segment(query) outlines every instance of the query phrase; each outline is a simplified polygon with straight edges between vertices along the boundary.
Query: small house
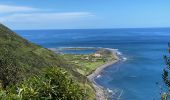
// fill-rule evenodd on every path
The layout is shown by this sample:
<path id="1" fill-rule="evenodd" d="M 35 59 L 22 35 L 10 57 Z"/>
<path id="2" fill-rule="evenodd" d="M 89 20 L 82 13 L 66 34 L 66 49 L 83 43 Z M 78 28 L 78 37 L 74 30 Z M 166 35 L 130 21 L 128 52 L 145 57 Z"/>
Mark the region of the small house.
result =
<path id="1" fill-rule="evenodd" d="M 102 55 L 98 53 L 96 53 L 92 56 L 97 57 L 102 57 Z"/>

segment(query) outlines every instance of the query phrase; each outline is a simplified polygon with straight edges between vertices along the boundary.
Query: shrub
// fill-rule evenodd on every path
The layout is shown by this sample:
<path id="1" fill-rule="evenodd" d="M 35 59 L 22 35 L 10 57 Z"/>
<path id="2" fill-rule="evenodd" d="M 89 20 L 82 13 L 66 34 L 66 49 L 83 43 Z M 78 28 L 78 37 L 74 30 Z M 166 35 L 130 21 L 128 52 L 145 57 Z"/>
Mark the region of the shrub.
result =
<path id="1" fill-rule="evenodd" d="M 82 89 L 81 88 L 77 83 L 78 82 L 73 81 L 70 76 L 66 72 L 61 69 L 55 68 L 48 68 L 43 71 L 42 75 L 37 76 L 33 76 L 12 88 L 10 87 L 9 91 L 7 92 L 11 95 L 7 95 L 11 97 L 12 97 L 12 95 L 16 94 L 18 98 L 24 100 L 30 99 L 37 100 L 74 100 L 81 100 L 84 98 L 85 94 L 84 94 Z"/>

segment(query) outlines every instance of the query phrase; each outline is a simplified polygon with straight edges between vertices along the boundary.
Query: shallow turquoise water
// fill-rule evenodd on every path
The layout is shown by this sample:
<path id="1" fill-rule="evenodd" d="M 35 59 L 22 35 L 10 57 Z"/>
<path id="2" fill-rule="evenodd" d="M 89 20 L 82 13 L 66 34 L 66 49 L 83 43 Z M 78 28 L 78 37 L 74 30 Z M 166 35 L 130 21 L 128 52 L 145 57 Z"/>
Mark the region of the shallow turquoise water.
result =
<path id="1" fill-rule="evenodd" d="M 15 31 L 22 36 L 33 42 L 43 46 L 47 48 L 70 47 L 95 47 L 114 48 L 118 49 L 127 59 L 126 61 L 121 61 L 113 65 L 106 68 L 102 71 L 101 76 L 96 78 L 96 82 L 107 89 L 107 88 L 113 91 L 118 91 L 114 93 L 119 95 L 123 90 L 121 98 L 123 100 L 152 100 L 154 99 L 159 100 L 159 92 L 160 90 L 158 85 L 156 85 L 156 81 L 162 84 L 161 73 L 164 66 L 164 62 L 162 56 L 167 53 L 167 43 L 170 42 L 170 29 L 166 28 L 160 28 L 146 29 L 105 29 L 83 30 L 45 30 Z M 115 98 L 110 98 L 113 99 Z"/>

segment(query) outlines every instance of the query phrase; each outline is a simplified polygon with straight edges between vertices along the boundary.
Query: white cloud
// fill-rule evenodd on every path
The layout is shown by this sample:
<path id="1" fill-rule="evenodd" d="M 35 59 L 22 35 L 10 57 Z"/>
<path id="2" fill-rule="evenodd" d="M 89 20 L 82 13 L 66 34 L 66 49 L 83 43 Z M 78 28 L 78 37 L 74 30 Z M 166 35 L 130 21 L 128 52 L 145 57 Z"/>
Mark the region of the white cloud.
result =
<path id="1" fill-rule="evenodd" d="M 38 9 L 30 7 L 22 6 L 18 6 L 8 5 L 4 5 L 0 4 L 0 12 L 1 14 L 6 13 L 20 12 L 34 11 L 37 11 Z"/>
<path id="2" fill-rule="evenodd" d="M 26 23 L 25 22 L 33 23 L 31 22 L 45 22 L 58 21 L 60 22 L 74 20 L 78 20 L 82 18 L 85 18 L 94 16 L 93 14 L 86 12 L 67 12 L 65 13 L 39 13 L 23 14 L 14 14 L 6 16 L 0 17 L 0 21 L 5 22 L 18 22 L 18 23 L 22 22 Z"/>
<path id="3" fill-rule="evenodd" d="M 78 27 L 82 25 L 82 26 L 90 22 L 94 17 L 94 15 L 92 13 L 88 12 L 53 12 L 47 12 L 51 10 L 35 8 L 31 7 L 24 6 L 6 5 L 4 5 L 0 4 L 0 22 L 12 27 L 17 28 L 48 28 L 56 28 L 54 27 L 61 28 Z"/>
<path id="4" fill-rule="evenodd" d="M 86 12 L 66 12 L 62 13 L 20 13 L 8 15 L 2 17 L 2 15 L 0 18 L 0 22 L 4 23 L 8 25 L 16 25 L 17 27 L 21 27 L 26 26 L 30 28 L 31 27 L 33 28 L 40 27 L 44 28 L 49 27 L 73 27 L 79 26 L 81 22 L 81 24 L 88 22 L 90 22 L 89 20 L 93 19 L 94 15 L 92 13 Z"/>

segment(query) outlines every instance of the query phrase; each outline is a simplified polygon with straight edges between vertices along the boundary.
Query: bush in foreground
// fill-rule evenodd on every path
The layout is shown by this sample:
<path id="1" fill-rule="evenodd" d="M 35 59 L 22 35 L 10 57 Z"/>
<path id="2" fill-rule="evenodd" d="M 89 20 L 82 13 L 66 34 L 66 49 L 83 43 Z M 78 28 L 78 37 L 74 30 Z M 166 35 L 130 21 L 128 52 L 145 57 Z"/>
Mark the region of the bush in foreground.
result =
<path id="1" fill-rule="evenodd" d="M 55 68 L 46 68 L 42 73 L 42 75 L 38 76 L 37 75 L 33 76 L 28 79 L 27 79 L 21 83 L 11 87 L 9 87 L 9 90 L 1 90 L 0 93 L 0 99 L 10 99 L 25 100 L 29 99 L 34 100 L 82 100 L 84 97 L 85 96 L 82 89 L 80 87 L 75 81 L 73 81 L 67 73 L 61 69 Z"/>

